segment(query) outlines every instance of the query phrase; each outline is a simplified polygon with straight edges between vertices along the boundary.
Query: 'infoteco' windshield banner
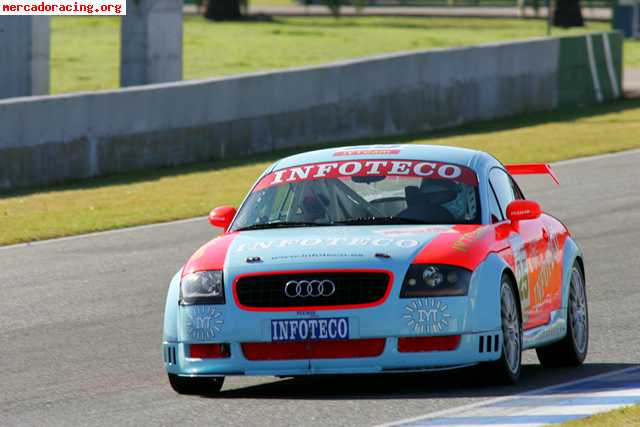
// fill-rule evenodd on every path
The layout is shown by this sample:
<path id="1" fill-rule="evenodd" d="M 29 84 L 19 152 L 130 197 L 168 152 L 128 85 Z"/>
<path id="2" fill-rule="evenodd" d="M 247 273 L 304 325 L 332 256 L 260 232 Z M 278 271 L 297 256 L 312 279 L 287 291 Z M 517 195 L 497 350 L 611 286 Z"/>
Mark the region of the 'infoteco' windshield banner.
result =
<path id="1" fill-rule="evenodd" d="M 276 171 L 267 175 L 259 182 L 253 191 L 259 191 L 274 185 L 298 182 L 308 180 L 328 179 L 370 176 L 378 176 L 437 179 L 446 179 L 471 185 L 477 185 L 477 177 L 471 169 L 459 165 L 430 161 L 408 160 L 350 160 L 347 161 L 318 163 L 292 167 Z"/>

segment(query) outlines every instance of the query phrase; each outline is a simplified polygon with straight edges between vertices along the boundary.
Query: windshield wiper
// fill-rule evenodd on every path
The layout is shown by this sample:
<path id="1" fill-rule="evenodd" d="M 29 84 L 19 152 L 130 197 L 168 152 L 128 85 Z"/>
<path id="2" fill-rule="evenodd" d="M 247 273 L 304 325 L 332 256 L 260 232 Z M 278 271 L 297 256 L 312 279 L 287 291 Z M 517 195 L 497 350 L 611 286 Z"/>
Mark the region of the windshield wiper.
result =
<path id="1" fill-rule="evenodd" d="M 275 228 L 283 228 L 304 227 L 327 226 L 333 225 L 334 224 L 329 222 L 325 223 L 305 222 L 290 222 L 280 221 L 278 222 L 259 223 L 248 226 L 235 229 L 235 231 L 240 231 L 255 230 Z"/>
<path id="2" fill-rule="evenodd" d="M 431 223 L 419 220 L 409 218 L 399 217 L 379 217 L 371 216 L 369 217 L 361 217 L 349 219 L 341 221 L 336 221 L 332 224 L 347 225 L 391 225 L 414 224 L 431 224 Z"/>

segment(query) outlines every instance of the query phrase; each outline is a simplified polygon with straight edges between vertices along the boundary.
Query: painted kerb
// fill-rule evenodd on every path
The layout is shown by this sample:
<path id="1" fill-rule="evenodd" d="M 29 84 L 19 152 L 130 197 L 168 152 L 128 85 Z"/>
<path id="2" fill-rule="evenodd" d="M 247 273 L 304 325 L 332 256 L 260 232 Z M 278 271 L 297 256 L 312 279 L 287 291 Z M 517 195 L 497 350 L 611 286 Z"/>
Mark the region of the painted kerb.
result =
<path id="1" fill-rule="evenodd" d="M 611 65 L 607 64 L 603 34 L 590 36 L 594 62 L 589 61 L 586 36 L 563 39 L 553 38 L 452 49 L 392 54 L 311 67 L 214 79 L 141 86 L 114 91 L 43 97 L 18 98 L 0 101 L 0 188 L 9 189 L 135 170 L 227 158 L 355 138 L 389 136 L 454 126 L 466 123 L 596 101 L 593 76 L 596 69 L 603 100 L 615 97 L 608 72 L 612 67 L 621 84 L 622 37 L 614 33 L 606 36 L 611 54 Z"/>

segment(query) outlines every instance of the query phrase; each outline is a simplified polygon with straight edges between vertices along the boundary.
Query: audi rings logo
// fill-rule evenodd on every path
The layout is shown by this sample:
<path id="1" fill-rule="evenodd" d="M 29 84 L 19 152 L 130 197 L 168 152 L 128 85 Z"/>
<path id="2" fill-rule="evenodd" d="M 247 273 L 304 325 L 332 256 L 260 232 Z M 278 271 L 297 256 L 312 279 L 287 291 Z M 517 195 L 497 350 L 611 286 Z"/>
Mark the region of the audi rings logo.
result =
<path id="1" fill-rule="evenodd" d="M 293 280 L 286 283 L 284 290 L 287 297 L 292 298 L 323 297 L 327 297 L 331 296 L 335 293 L 336 287 L 334 283 L 330 280 L 307 280 L 293 281 Z"/>

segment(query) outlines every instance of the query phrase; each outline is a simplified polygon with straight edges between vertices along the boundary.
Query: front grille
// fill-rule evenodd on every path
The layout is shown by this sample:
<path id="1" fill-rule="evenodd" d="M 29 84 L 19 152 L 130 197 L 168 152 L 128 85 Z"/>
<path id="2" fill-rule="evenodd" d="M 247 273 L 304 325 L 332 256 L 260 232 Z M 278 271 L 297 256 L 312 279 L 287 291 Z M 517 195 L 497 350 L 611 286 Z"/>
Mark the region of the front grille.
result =
<path id="1" fill-rule="evenodd" d="M 347 307 L 352 308 L 375 305 L 383 301 L 391 284 L 391 275 L 384 272 L 338 272 L 309 272 L 278 274 L 256 275 L 241 277 L 236 281 L 235 288 L 237 300 L 241 307 L 252 309 L 288 308 L 329 307 Z M 335 286 L 335 292 L 331 295 L 312 296 L 308 295 L 290 297 L 285 292 L 285 286 L 289 281 L 300 282 L 325 281 L 330 280 Z M 290 290 L 290 295 L 296 292 Z"/>

